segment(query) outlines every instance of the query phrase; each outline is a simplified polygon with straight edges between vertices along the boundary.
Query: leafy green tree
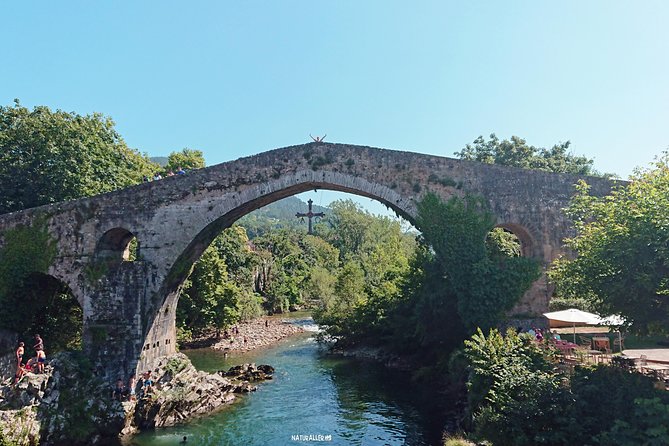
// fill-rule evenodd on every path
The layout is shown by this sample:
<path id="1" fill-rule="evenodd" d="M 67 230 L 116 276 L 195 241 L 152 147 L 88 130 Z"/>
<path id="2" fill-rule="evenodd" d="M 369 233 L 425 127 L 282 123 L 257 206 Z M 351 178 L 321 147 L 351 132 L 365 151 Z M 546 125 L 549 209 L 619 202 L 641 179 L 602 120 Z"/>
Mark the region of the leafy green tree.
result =
<path id="1" fill-rule="evenodd" d="M 210 246 L 196 263 L 191 274 L 185 283 L 182 291 L 177 309 L 177 320 L 179 325 L 187 328 L 199 334 L 209 328 L 222 329 L 233 324 L 239 320 L 239 314 L 237 310 L 237 305 L 241 290 L 228 278 L 226 264 L 214 246 Z"/>
<path id="2" fill-rule="evenodd" d="M 176 172 L 180 168 L 187 170 L 205 168 L 205 160 L 202 151 L 185 148 L 180 151 L 170 153 L 165 169 L 166 171 L 170 171 Z"/>
<path id="3" fill-rule="evenodd" d="M 367 339 L 374 338 L 379 339 L 389 332 L 388 311 L 400 297 L 404 278 L 409 269 L 409 260 L 415 245 L 414 236 L 403 233 L 399 222 L 390 218 L 375 216 L 363 210 L 351 200 L 345 200 L 332 203 L 323 224 L 317 225 L 317 233 L 337 249 L 340 261 L 344 266 L 338 271 L 334 290 L 326 293 L 320 308 L 315 314 L 316 320 L 327 326 L 329 334 L 346 336 L 346 342 L 355 342 L 363 337 Z M 353 287 L 348 295 L 344 290 L 347 285 Z M 362 272 L 360 278 L 354 271 Z M 332 260 L 328 265 L 334 266 Z"/>
<path id="4" fill-rule="evenodd" d="M 365 240 L 365 235 L 370 226 L 375 219 L 374 215 L 362 210 L 353 200 L 338 200 L 330 204 L 331 210 L 326 217 L 324 225 L 318 227 L 317 234 L 321 236 L 339 250 L 341 259 L 343 260 L 359 252 L 362 247 Z"/>
<path id="5" fill-rule="evenodd" d="M 468 144 L 460 151 L 454 154 L 462 159 L 481 162 L 491 164 L 495 164 L 560 173 L 567 173 L 589 175 L 599 175 L 592 167 L 594 161 L 583 156 L 576 156 L 569 153 L 570 141 L 558 143 L 549 149 L 536 147 L 527 144 L 526 140 L 513 135 L 510 140 L 500 140 L 495 134 L 491 134 L 488 141 L 482 136 L 477 137 L 472 144 Z"/>
<path id="6" fill-rule="evenodd" d="M 655 164 L 654 168 L 637 172 L 629 185 L 615 188 L 609 196 L 600 198 L 589 195 L 589 187 L 582 181 L 577 186 L 577 192 L 566 212 L 575 224 L 576 236 L 565 240 L 566 246 L 577 255 L 572 259 L 564 257 L 554 263 L 548 275 L 556 285 L 556 295 L 566 298 L 585 299 L 601 314 L 621 314 L 626 318 L 632 329 L 638 332 L 667 332 L 669 325 L 669 154 L 665 153 Z"/>
<path id="7" fill-rule="evenodd" d="M 345 336 L 347 341 L 356 340 L 359 333 L 359 326 L 356 322 L 355 313 L 366 301 L 367 296 L 364 292 L 364 274 L 360 266 L 355 261 L 347 261 L 339 271 L 334 282 L 333 293 L 324 295 L 321 306 L 314 311 L 314 319 L 328 327 L 328 334 L 335 336 Z"/>
<path id="8" fill-rule="evenodd" d="M 333 270 L 319 265 L 310 268 L 308 276 L 303 287 L 304 299 L 308 302 L 312 302 L 316 305 L 321 304 L 326 308 L 331 306 L 335 298 L 334 287 L 336 280 L 337 270 Z"/>
<path id="9" fill-rule="evenodd" d="M 486 247 L 489 258 L 519 257 L 522 255 L 520 242 L 517 236 L 511 232 L 499 227 L 495 227 L 489 232 L 486 238 Z"/>
<path id="10" fill-rule="evenodd" d="M 114 122 L 109 118 L 97 113 L 83 116 L 58 110 L 54 111 L 44 106 L 35 107 L 32 111 L 22 106 L 17 99 L 12 107 L 0 107 L 0 182 L 3 186 L 0 190 L 0 214 L 56 202 L 107 192 L 141 182 L 143 175 L 150 175 L 157 167 L 147 157 L 128 147 L 114 128 Z"/>
<path id="11" fill-rule="evenodd" d="M 624 419 L 616 419 L 611 429 L 596 436 L 597 444 L 611 446 L 662 445 L 669 444 L 669 404 L 663 403 L 659 397 L 647 399 L 639 398 L 634 400 L 634 407 L 631 414 L 626 413 Z"/>
<path id="12" fill-rule="evenodd" d="M 271 313 L 282 313 L 303 303 L 301 288 L 308 271 L 308 266 L 304 259 L 304 254 L 297 241 L 299 235 L 293 231 L 284 229 L 267 234 L 254 240 L 255 246 L 267 253 L 263 258 L 262 271 L 262 288 L 256 290 L 265 297 L 267 310 Z"/>
<path id="13" fill-rule="evenodd" d="M 254 282 L 254 274 L 258 261 L 258 256 L 251 249 L 250 241 L 244 228 L 235 224 L 222 232 L 219 236 L 214 239 L 213 244 L 221 256 L 225 261 L 229 275 L 239 287 L 251 289 Z"/>

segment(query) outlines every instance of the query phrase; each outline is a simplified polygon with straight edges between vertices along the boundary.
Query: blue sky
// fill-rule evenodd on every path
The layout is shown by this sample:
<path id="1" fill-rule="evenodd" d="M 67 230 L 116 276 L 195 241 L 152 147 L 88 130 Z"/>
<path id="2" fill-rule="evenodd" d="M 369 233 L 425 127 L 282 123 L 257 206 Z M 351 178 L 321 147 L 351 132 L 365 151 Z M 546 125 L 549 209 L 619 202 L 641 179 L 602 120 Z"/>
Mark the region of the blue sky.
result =
<path id="1" fill-rule="evenodd" d="M 4 62 L 0 66 L 0 105 L 10 105 L 15 97 L 27 106 L 43 105 L 84 114 L 98 111 L 112 117 L 128 145 L 155 157 L 186 147 L 202 149 L 209 165 L 309 140 L 309 135 L 328 135 L 327 140 L 449 156 L 479 135 L 522 136 L 532 145 L 545 146 L 571 139 L 573 152 L 594 158 L 596 169 L 628 176 L 635 166 L 646 166 L 669 145 L 669 1 L 416 1 L 311 0 L 255 1 L 136 1 L 2 2 L 0 16 Z"/>

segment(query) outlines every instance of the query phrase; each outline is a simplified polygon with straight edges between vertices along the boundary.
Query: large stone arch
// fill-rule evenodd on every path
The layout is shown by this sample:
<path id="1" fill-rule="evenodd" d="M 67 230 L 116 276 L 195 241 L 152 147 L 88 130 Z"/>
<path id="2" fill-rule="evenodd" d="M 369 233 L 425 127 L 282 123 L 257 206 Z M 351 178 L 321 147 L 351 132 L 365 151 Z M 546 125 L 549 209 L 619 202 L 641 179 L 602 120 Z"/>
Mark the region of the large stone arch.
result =
<path id="1" fill-rule="evenodd" d="M 152 368 L 153 361 L 162 356 L 174 353 L 176 346 L 176 330 L 175 323 L 178 300 L 182 285 L 193 265 L 218 234 L 243 216 L 260 208 L 284 198 L 315 189 L 323 189 L 344 192 L 373 199 L 382 203 L 413 224 L 416 210 L 414 202 L 404 198 L 388 187 L 357 178 L 347 174 L 319 173 L 312 171 L 301 171 L 289 176 L 247 189 L 243 194 L 236 195 L 231 202 L 211 209 L 211 213 L 200 225 L 204 225 L 193 237 L 171 266 L 159 291 L 162 304 L 156 312 L 142 347 L 141 361 L 138 366 L 140 370 Z M 210 203 L 209 199 L 217 195 L 216 190 L 212 189 L 211 197 L 203 198 L 203 202 Z"/>
<path id="2" fill-rule="evenodd" d="M 48 272 L 67 283 L 84 308 L 84 342 L 91 359 L 101 365 L 109 375 L 126 374 L 134 368 L 141 353 L 144 361 L 172 349 L 167 333 L 175 306 L 169 304 L 190 266 L 215 235 L 245 213 L 281 198 L 314 188 L 338 190 L 377 199 L 412 222 L 416 203 L 428 190 L 446 199 L 454 195 L 475 194 L 487 201 L 499 224 L 522 228 L 531 244 L 529 255 L 546 265 L 563 252 L 561 242 L 571 231 L 570 224 L 563 212 L 580 176 L 559 174 L 497 166 L 402 151 L 320 142 L 277 149 L 176 176 L 93 197 L 55 204 L 0 216 L 0 248 L 3 244 L 2 231 L 16 226 L 45 222 L 56 244 L 58 253 Z M 124 228 L 141 242 L 141 256 L 134 262 L 122 262 L 115 268 L 102 268 L 96 262 L 96 248 L 106 232 L 114 228 Z M 543 277 L 526 296 L 517 313 L 533 315 L 545 309 L 550 291 Z M 599 178 L 586 178 L 594 195 L 609 193 L 613 182 Z M 167 331 L 153 330 L 157 326 L 165 327 Z M 145 342 L 155 335 L 155 344 Z"/>

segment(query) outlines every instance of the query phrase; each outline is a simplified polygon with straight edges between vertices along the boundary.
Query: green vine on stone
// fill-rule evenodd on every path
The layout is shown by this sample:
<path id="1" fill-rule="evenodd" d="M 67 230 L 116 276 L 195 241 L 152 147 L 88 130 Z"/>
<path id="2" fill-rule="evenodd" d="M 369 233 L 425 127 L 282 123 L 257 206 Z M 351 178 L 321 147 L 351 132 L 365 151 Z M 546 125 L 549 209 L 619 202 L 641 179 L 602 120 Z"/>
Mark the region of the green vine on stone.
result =
<path id="1" fill-rule="evenodd" d="M 0 303 L 14 289 L 23 285 L 24 281 L 34 272 L 46 273 L 54 261 L 57 253 L 56 243 L 49 233 L 44 217 L 35 219 L 32 226 L 20 225 L 2 232 L 4 244 L 0 249 Z"/>

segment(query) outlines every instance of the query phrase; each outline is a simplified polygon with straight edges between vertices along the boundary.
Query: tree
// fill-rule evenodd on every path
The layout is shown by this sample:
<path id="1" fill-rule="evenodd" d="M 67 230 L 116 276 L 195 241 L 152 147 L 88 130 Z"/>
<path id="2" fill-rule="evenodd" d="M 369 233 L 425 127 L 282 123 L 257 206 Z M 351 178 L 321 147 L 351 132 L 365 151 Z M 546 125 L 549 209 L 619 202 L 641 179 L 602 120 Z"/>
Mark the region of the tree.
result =
<path id="1" fill-rule="evenodd" d="M 235 225 L 224 230 L 220 235 L 216 237 L 212 243 L 218 251 L 227 266 L 228 274 L 235 282 L 239 287 L 251 289 L 254 281 L 254 272 L 258 262 L 258 256 L 254 254 L 250 247 L 250 242 L 244 227 Z"/>
<path id="2" fill-rule="evenodd" d="M 592 308 L 603 314 L 622 314 L 634 330 L 640 332 L 667 332 L 669 325 L 669 154 L 665 153 L 651 169 L 636 171 L 629 185 L 616 187 L 609 196 L 600 198 L 589 195 L 589 186 L 584 182 L 579 182 L 576 195 L 572 199 L 566 214 L 574 221 L 576 236 L 565 240 L 566 246 L 576 254 L 575 258 L 559 258 L 553 265 L 548 275 L 556 285 L 556 292 L 560 297 L 586 299 L 592 304 Z"/>
<path id="3" fill-rule="evenodd" d="M 30 111 L 16 100 L 14 107 L 0 107 L 0 213 L 10 212 L 37 206 L 111 191 L 141 182 L 144 175 L 149 175 L 158 168 L 147 157 L 128 147 L 115 129 L 113 120 L 98 113 L 84 116 L 71 112 L 53 111 L 44 106 L 39 106 Z"/>
<path id="4" fill-rule="evenodd" d="M 518 257 L 522 255 L 520 242 L 517 236 L 511 232 L 500 227 L 496 227 L 489 232 L 486 238 L 486 250 L 487 248 L 489 258 Z"/>
<path id="5" fill-rule="evenodd" d="M 202 151 L 185 148 L 180 151 L 170 153 L 165 170 L 175 172 L 180 168 L 188 170 L 203 168 L 205 167 L 205 160 Z"/>
<path id="6" fill-rule="evenodd" d="M 483 136 L 476 138 L 472 144 L 468 144 L 459 152 L 455 152 L 455 155 L 462 159 L 492 164 L 496 164 L 531 169 L 535 169 L 558 173 L 565 173 L 589 175 L 601 175 L 592 168 L 593 160 L 582 156 L 577 156 L 568 152 L 571 142 L 561 142 L 548 149 L 528 145 L 526 140 L 513 135 L 510 140 L 500 140 L 494 133 L 487 142 Z"/>
<path id="7" fill-rule="evenodd" d="M 184 285 L 177 311 L 178 325 L 183 326 L 196 332 L 201 332 L 209 328 L 215 328 L 219 330 L 237 322 L 239 315 L 237 311 L 237 302 L 241 292 L 237 286 L 229 280 L 225 263 L 213 244 L 207 249 L 196 263 L 190 276 Z"/>
<path id="8" fill-rule="evenodd" d="M 320 323 L 328 326 L 327 334 L 346 337 L 345 342 L 355 342 L 361 339 L 381 339 L 389 330 L 387 317 L 389 311 L 400 297 L 403 282 L 409 270 L 409 260 L 415 245 L 415 237 L 402 232 L 401 224 L 397 220 L 372 215 L 350 200 L 341 200 L 331 204 L 324 222 L 316 226 L 316 233 L 325 239 L 328 246 L 334 246 L 335 250 L 327 250 L 329 261 L 320 260 L 330 271 L 340 263 L 344 266 L 335 272 L 334 290 L 324 290 L 320 306 L 314 317 Z M 331 256 L 339 253 L 339 263 Z"/>

